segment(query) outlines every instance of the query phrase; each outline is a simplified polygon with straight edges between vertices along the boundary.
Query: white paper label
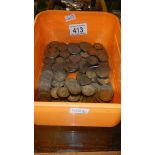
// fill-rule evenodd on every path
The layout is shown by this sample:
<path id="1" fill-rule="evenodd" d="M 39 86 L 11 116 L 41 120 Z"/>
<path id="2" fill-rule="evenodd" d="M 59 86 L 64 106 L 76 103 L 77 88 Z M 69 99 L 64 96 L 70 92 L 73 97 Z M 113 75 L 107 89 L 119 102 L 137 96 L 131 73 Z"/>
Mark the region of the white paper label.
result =
<path id="1" fill-rule="evenodd" d="M 76 18 L 75 14 L 68 14 L 70 15 L 66 15 L 65 18 L 66 22 L 73 20 L 77 19 Z"/>
<path id="2" fill-rule="evenodd" d="M 70 24 L 69 27 L 70 35 L 80 35 L 87 34 L 87 24 L 85 23 L 81 23 L 83 24 Z"/>
<path id="3" fill-rule="evenodd" d="M 87 114 L 89 111 L 89 109 L 85 108 L 70 108 L 70 113 L 77 114 Z"/>

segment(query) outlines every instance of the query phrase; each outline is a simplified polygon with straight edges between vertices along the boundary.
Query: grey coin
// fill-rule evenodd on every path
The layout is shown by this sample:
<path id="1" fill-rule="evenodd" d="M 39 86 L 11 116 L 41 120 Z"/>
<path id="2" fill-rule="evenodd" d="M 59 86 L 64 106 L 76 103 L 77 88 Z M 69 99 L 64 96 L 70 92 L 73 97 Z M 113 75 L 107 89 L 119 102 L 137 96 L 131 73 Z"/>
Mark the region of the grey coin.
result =
<path id="1" fill-rule="evenodd" d="M 64 81 L 60 82 L 59 82 L 55 80 L 53 80 L 51 84 L 53 87 L 60 87 L 64 86 Z"/>
<path id="2" fill-rule="evenodd" d="M 53 78 L 53 72 L 50 70 L 44 70 L 41 72 L 40 79 L 40 80 L 44 80 L 45 79 L 49 81 L 50 82 Z"/>
<path id="3" fill-rule="evenodd" d="M 81 96 L 79 95 L 70 95 L 67 99 L 69 100 L 67 101 L 75 102 L 79 101 Z"/>
<path id="4" fill-rule="evenodd" d="M 96 77 L 96 75 L 95 71 L 88 69 L 86 72 L 86 76 L 91 79 Z"/>
<path id="5" fill-rule="evenodd" d="M 52 88 L 50 92 L 51 96 L 56 99 L 60 97 L 57 95 L 57 91 L 59 87 L 54 87 L 56 88 Z"/>
<path id="6" fill-rule="evenodd" d="M 90 57 L 88 56 L 90 55 L 86 52 L 82 52 L 80 53 L 81 57 L 86 58 Z"/>
<path id="7" fill-rule="evenodd" d="M 99 62 L 97 58 L 95 57 L 97 56 L 91 56 L 87 58 L 87 62 L 92 66 L 93 65 L 97 65 Z"/>
<path id="8" fill-rule="evenodd" d="M 59 64 L 63 64 L 65 61 L 66 60 L 62 57 L 57 57 L 55 61 L 55 62 Z"/>
<path id="9" fill-rule="evenodd" d="M 70 55 L 69 51 L 67 50 L 62 51 L 60 52 L 60 56 L 64 58 L 68 58 Z"/>
<path id="10" fill-rule="evenodd" d="M 71 94 L 76 95 L 81 93 L 81 88 L 76 79 L 67 79 L 65 82 L 66 87 L 67 87 Z"/>
<path id="11" fill-rule="evenodd" d="M 91 83 L 91 79 L 88 78 L 85 74 L 81 74 L 79 73 L 76 78 L 77 78 L 78 83 L 82 86 L 87 85 Z"/>
<path id="12" fill-rule="evenodd" d="M 108 78 L 97 78 L 97 80 L 101 85 L 104 84 L 109 84 L 110 83 L 110 79 Z"/>
<path id="13" fill-rule="evenodd" d="M 104 49 L 103 45 L 99 43 L 94 43 L 94 48 L 98 50 Z"/>
<path id="14" fill-rule="evenodd" d="M 79 54 L 81 50 L 80 49 L 79 44 L 75 43 L 71 43 L 69 44 L 68 45 L 68 49 L 71 54 Z"/>
<path id="15" fill-rule="evenodd" d="M 67 88 L 65 87 L 59 87 L 57 91 L 57 95 L 60 97 L 65 98 L 69 96 L 70 94 Z"/>
<path id="16" fill-rule="evenodd" d="M 101 78 L 103 78 L 108 77 L 110 72 L 109 68 L 105 68 L 99 67 L 96 69 L 96 75 Z"/>
<path id="17" fill-rule="evenodd" d="M 54 78 L 55 80 L 60 82 L 65 80 L 65 79 L 67 75 L 67 73 L 66 72 L 62 70 L 63 71 L 60 71 L 54 72 Z"/>
<path id="18" fill-rule="evenodd" d="M 38 89 L 40 91 L 49 91 L 51 86 L 51 81 L 46 79 L 41 79 L 43 80 L 39 80 Z"/>
<path id="19" fill-rule="evenodd" d="M 63 68 L 63 65 L 58 64 L 60 63 L 56 63 L 52 65 L 52 70 L 53 72 L 65 70 Z"/>
<path id="20" fill-rule="evenodd" d="M 96 90 L 94 86 L 90 84 L 91 85 L 88 85 L 82 86 L 82 93 L 86 96 L 91 96 L 95 94 L 96 92 Z"/>
<path id="21" fill-rule="evenodd" d="M 80 42 L 80 47 L 83 51 L 87 52 L 91 47 L 92 49 L 92 45 L 90 43 L 86 42 Z"/>
<path id="22" fill-rule="evenodd" d="M 74 63 L 78 63 L 81 59 L 81 57 L 78 53 L 77 55 L 72 55 L 69 57 L 70 61 Z"/>

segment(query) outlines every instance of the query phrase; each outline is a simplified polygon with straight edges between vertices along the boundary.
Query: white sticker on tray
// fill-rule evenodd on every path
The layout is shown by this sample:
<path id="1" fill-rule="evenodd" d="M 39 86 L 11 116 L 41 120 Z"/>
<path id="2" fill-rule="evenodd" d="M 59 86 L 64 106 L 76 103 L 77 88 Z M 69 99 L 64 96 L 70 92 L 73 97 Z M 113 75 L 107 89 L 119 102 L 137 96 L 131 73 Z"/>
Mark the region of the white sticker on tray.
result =
<path id="1" fill-rule="evenodd" d="M 87 24 L 85 23 L 81 23 L 83 24 L 70 24 L 69 27 L 70 35 L 80 35 L 87 34 Z"/>
<path id="2" fill-rule="evenodd" d="M 75 14 L 68 14 L 70 15 L 66 15 L 65 18 L 66 22 L 73 20 L 77 19 L 76 18 Z"/>
<path id="3" fill-rule="evenodd" d="M 90 109 L 84 108 L 70 108 L 70 113 L 75 114 L 88 114 L 89 110 Z"/>

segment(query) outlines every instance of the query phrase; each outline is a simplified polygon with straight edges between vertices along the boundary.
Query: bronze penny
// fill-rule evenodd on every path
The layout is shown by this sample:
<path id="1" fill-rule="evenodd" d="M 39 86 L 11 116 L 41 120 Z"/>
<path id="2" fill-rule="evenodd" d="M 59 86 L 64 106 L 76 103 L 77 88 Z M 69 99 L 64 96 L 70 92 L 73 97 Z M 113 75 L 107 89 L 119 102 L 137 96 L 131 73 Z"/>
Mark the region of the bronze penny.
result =
<path id="1" fill-rule="evenodd" d="M 55 80 L 52 80 L 51 86 L 52 85 L 54 87 L 60 87 L 64 86 L 64 81 L 59 82 Z"/>
<path id="2" fill-rule="evenodd" d="M 86 76 L 91 79 L 96 77 L 96 72 L 90 69 L 89 68 L 86 72 Z"/>
<path id="3" fill-rule="evenodd" d="M 64 81 L 67 75 L 67 73 L 63 70 L 61 71 L 54 72 L 54 79 L 59 82 Z"/>
<path id="4" fill-rule="evenodd" d="M 64 65 L 64 69 L 68 72 L 71 73 L 76 72 L 79 68 L 79 67 L 78 63 L 68 62 Z"/>
<path id="5" fill-rule="evenodd" d="M 61 53 L 61 51 L 65 51 L 67 48 L 67 44 L 66 43 L 62 43 L 62 42 L 58 44 L 57 48 Z"/>
<path id="6" fill-rule="evenodd" d="M 96 90 L 94 86 L 90 84 L 91 85 L 88 85 L 82 86 L 82 93 L 86 96 L 91 96 L 95 94 Z"/>
<path id="7" fill-rule="evenodd" d="M 104 49 L 103 45 L 99 43 L 94 43 L 94 48 L 98 50 Z"/>
<path id="8" fill-rule="evenodd" d="M 86 42 L 80 42 L 80 47 L 83 51 L 87 52 L 91 47 L 92 49 L 92 45 L 90 43 Z"/>
<path id="9" fill-rule="evenodd" d="M 59 46 L 59 42 L 57 41 L 54 41 L 50 42 L 47 46 L 47 48 L 57 48 Z"/>
<path id="10" fill-rule="evenodd" d="M 96 56 L 101 62 L 106 61 L 108 61 L 108 57 L 107 53 L 103 50 L 97 50 L 96 55 Z"/>
<path id="11" fill-rule="evenodd" d="M 66 60 L 62 57 L 57 57 L 55 61 L 55 62 L 59 64 L 63 64 L 65 61 Z"/>
<path id="12" fill-rule="evenodd" d="M 55 61 L 53 58 L 45 57 L 43 61 L 44 64 L 46 65 L 50 64 L 50 65 L 54 63 Z"/>
<path id="13" fill-rule="evenodd" d="M 81 88 L 76 79 L 67 79 L 65 82 L 66 87 L 67 87 L 71 94 L 76 95 L 81 93 Z"/>
<path id="14" fill-rule="evenodd" d="M 96 68 L 96 75 L 101 78 L 104 78 L 109 76 L 109 72 L 110 72 L 109 68 L 105 68 L 100 67 Z"/>
<path id="15" fill-rule="evenodd" d="M 52 88 L 50 92 L 51 96 L 56 99 L 60 97 L 57 95 L 57 91 L 59 87 L 54 87 L 56 88 Z"/>
<path id="16" fill-rule="evenodd" d="M 97 78 L 97 80 L 101 85 L 105 84 L 109 84 L 110 83 L 110 79 L 108 78 Z"/>
<path id="17" fill-rule="evenodd" d="M 57 58 L 55 57 L 59 56 L 59 51 L 55 48 L 51 47 L 53 48 L 49 48 L 46 52 L 46 57 L 53 58 Z"/>
<path id="18" fill-rule="evenodd" d="M 94 82 L 90 84 L 92 84 L 95 88 L 97 93 L 98 92 L 101 90 L 101 87 L 98 83 Z"/>
<path id="19" fill-rule="evenodd" d="M 75 43 L 69 43 L 68 46 L 68 51 L 72 54 L 79 54 L 81 50 L 80 49 L 79 44 Z"/>
<path id="20" fill-rule="evenodd" d="M 75 102 L 79 101 L 81 96 L 79 95 L 70 95 L 67 99 L 69 100 L 67 101 Z"/>
<path id="21" fill-rule="evenodd" d="M 69 96 L 70 94 L 67 88 L 65 87 L 59 87 L 57 91 L 57 95 L 60 97 L 65 98 Z"/>
<path id="22" fill-rule="evenodd" d="M 70 61 L 74 63 L 78 63 L 81 59 L 80 55 L 79 54 L 77 55 L 71 55 L 69 58 Z"/>
<path id="23" fill-rule="evenodd" d="M 62 51 L 60 52 L 60 56 L 64 58 L 68 58 L 70 55 L 69 51 L 67 50 Z"/>
<path id="24" fill-rule="evenodd" d="M 87 62 L 92 66 L 93 65 L 97 65 L 99 63 L 98 59 L 94 56 L 90 56 L 87 58 Z"/>
<path id="25" fill-rule="evenodd" d="M 91 83 L 91 79 L 88 78 L 85 74 L 81 74 L 79 73 L 76 78 L 78 82 L 81 86 L 87 85 Z"/>
<path id="26" fill-rule="evenodd" d="M 86 58 L 90 57 L 88 56 L 90 55 L 86 52 L 82 52 L 80 53 L 81 57 Z"/>
<path id="27" fill-rule="evenodd" d="M 92 47 L 93 48 L 91 48 L 87 51 L 89 55 L 96 55 L 96 49 Z"/>
<path id="28" fill-rule="evenodd" d="M 51 100 L 50 93 L 51 92 L 45 91 L 38 91 L 37 96 L 37 100 L 42 101 L 50 101 Z"/>
<path id="29" fill-rule="evenodd" d="M 63 68 L 63 65 L 58 64 L 60 63 L 56 63 L 52 65 L 52 70 L 53 72 L 65 70 Z"/>

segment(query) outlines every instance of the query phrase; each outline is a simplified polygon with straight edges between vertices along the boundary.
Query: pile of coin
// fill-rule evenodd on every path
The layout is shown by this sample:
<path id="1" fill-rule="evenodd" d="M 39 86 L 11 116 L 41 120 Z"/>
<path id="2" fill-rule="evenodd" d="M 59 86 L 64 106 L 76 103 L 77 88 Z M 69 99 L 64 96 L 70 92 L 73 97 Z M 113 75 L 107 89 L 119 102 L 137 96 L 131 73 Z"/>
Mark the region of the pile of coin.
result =
<path id="1" fill-rule="evenodd" d="M 110 69 L 108 59 L 108 55 L 103 45 L 98 43 L 91 44 L 87 42 L 73 43 L 69 43 L 67 44 L 62 42 L 54 41 L 48 44 L 45 51 L 45 56 L 43 60 L 43 68 L 41 73 L 39 82 L 38 87 L 38 100 L 43 101 L 60 101 L 83 102 L 91 102 L 95 103 L 102 102 L 111 102 L 113 95 L 113 88 L 109 77 Z M 70 77 L 71 73 L 75 75 L 74 77 Z"/>

